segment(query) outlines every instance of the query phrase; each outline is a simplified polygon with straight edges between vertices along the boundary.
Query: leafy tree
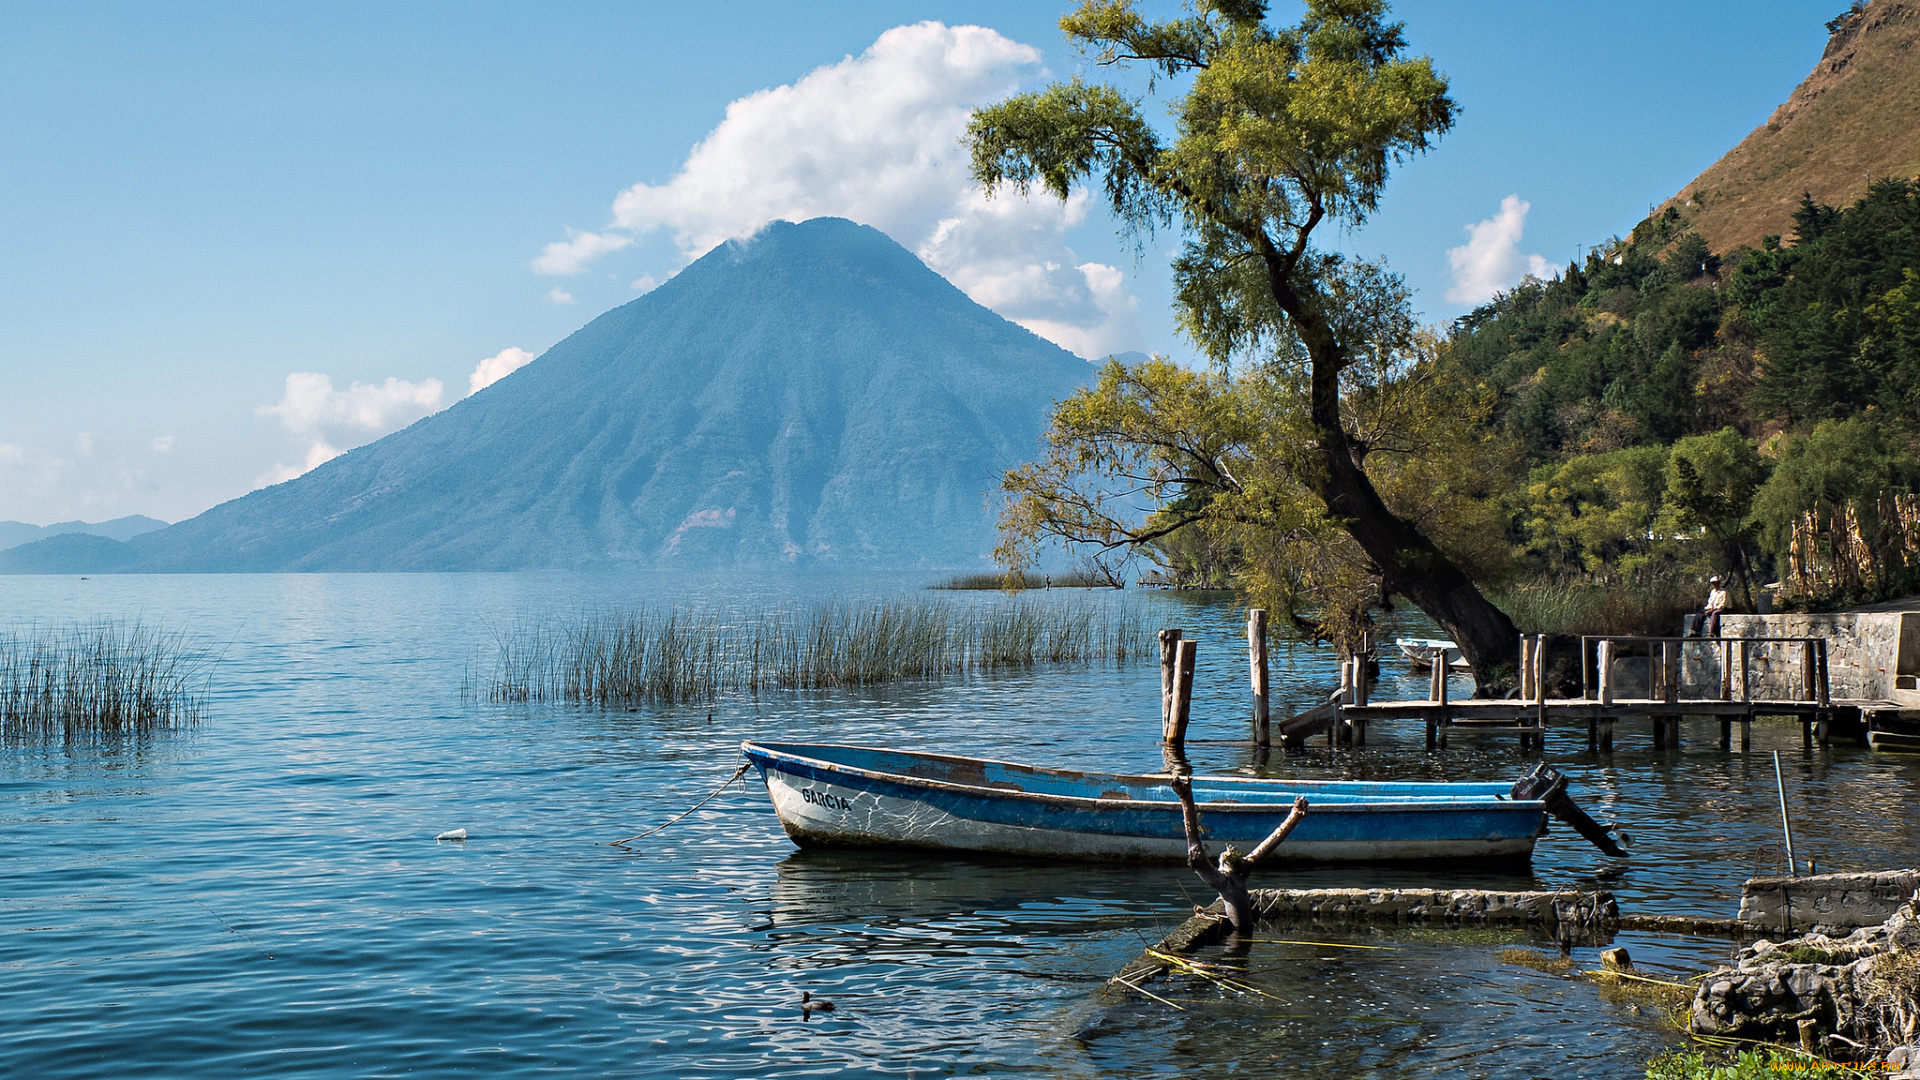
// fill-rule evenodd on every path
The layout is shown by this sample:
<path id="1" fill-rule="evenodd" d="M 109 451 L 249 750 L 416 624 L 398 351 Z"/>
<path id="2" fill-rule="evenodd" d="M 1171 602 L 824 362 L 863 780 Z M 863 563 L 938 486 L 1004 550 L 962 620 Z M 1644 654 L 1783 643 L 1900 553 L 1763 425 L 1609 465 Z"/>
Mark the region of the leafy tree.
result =
<path id="1" fill-rule="evenodd" d="M 1575 567 L 1596 577 L 1629 574 L 1644 568 L 1655 555 L 1656 521 L 1660 514 L 1667 462 L 1666 452 L 1658 447 L 1644 446 L 1570 458 L 1561 464 L 1536 468 L 1528 485 L 1528 505 L 1524 518 L 1529 550 L 1546 557 L 1553 567 Z"/>
<path id="2" fill-rule="evenodd" d="M 1863 530 L 1871 534 L 1877 525 L 1878 496 L 1883 492 L 1909 492 L 1920 477 L 1920 463 L 1877 423 L 1863 415 L 1842 420 L 1821 422 L 1808 434 L 1783 439 L 1772 475 L 1756 490 L 1751 517 L 1763 543 L 1784 563 L 1791 543 L 1794 524 L 1808 511 L 1850 507 L 1862 515 Z"/>
<path id="3" fill-rule="evenodd" d="M 1755 530 L 1749 518 L 1755 493 L 1767 478 L 1769 468 L 1752 443 L 1730 427 L 1708 435 L 1678 439 L 1670 452 L 1666 472 L 1666 507 L 1679 528 L 1702 530 L 1718 548 L 1721 567 L 1731 573 L 1739 589 L 1738 604 L 1750 611 L 1752 566 L 1749 554 Z"/>
<path id="4" fill-rule="evenodd" d="M 1385 584 L 1436 618 L 1456 640 L 1484 686 L 1511 680 L 1518 636 L 1511 620 L 1482 596 L 1467 572 L 1413 522 L 1388 507 L 1365 464 L 1370 449 L 1343 409 L 1356 387 L 1349 370 L 1397 353 L 1406 307 L 1379 303 L 1394 291 L 1384 274 L 1314 247 L 1315 232 L 1324 224 L 1359 224 L 1375 208 L 1392 164 L 1425 150 L 1454 123 L 1455 105 L 1429 59 L 1405 57 L 1400 24 L 1386 21 L 1384 0 L 1310 0 L 1298 25 L 1270 28 L 1261 0 L 1197 0 L 1187 17 L 1151 23 L 1127 0 L 1087 0 L 1060 25 L 1099 65 L 1145 64 L 1152 88 L 1181 79 L 1188 88 L 1173 101 L 1175 134 L 1166 140 L 1122 89 L 1078 77 L 978 110 L 969 127 L 973 174 L 989 190 L 1042 188 L 1063 200 L 1081 182 L 1096 183 L 1118 217 L 1139 233 L 1176 225 L 1186 238 L 1174 271 L 1182 328 L 1223 373 L 1237 366 L 1272 369 L 1252 390 L 1286 397 L 1295 441 L 1282 448 L 1286 477 L 1318 500 L 1318 523 L 1343 531 Z M 1139 490 L 1161 499 L 1193 482 L 1242 497 L 1258 494 L 1199 450 L 1247 441 L 1272 445 L 1272 432 L 1236 427 L 1226 442 L 1143 413 L 1137 406 L 1152 400 L 1145 385 L 1141 395 L 1104 398 L 1151 432 L 1187 431 L 1194 439 L 1131 443 L 1100 428 L 1100 448 L 1087 450 L 1088 472 L 1072 479 L 1050 469 L 1010 476 L 1012 536 L 1045 532 L 1051 518 L 1087 513 L 1105 477 L 1151 476 Z M 1234 426 L 1270 419 L 1243 393 L 1212 396 Z M 1196 469 L 1134 474 L 1100 469 L 1156 455 Z M 1103 512 L 1109 543 L 1137 543 L 1165 525 L 1137 528 Z M 1068 409 L 1051 434 L 1066 461 L 1076 455 L 1062 443 L 1091 434 Z M 1282 529 L 1313 518 L 1281 498 L 1260 507 Z M 1214 498 L 1199 512 L 1223 512 L 1236 500 Z M 1179 409 L 1200 410 L 1197 398 L 1178 396 Z M 1102 380 L 1118 390 L 1126 373 Z"/>

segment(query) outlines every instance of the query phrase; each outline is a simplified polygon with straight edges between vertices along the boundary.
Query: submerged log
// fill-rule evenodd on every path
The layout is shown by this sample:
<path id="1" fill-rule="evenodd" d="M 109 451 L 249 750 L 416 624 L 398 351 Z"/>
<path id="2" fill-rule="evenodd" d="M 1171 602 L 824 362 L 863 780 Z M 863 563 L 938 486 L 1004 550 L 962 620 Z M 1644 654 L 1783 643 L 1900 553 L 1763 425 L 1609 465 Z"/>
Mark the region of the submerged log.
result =
<path id="1" fill-rule="evenodd" d="M 1276 849 L 1304 818 L 1309 808 L 1306 796 L 1296 797 L 1288 817 L 1249 854 L 1243 856 L 1229 844 L 1214 864 L 1206 850 L 1197 806 L 1192 795 L 1190 776 L 1176 776 L 1169 782 L 1182 806 L 1184 827 L 1188 845 L 1188 864 L 1207 884 L 1218 892 L 1235 933 L 1250 934 L 1258 916 L 1245 883 L 1259 863 Z"/>
<path id="2" fill-rule="evenodd" d="M 1460 926 L 1508 925 L 1550 934 L 1559 942 L 1608 942 L 1611 930 L 1630 921 L 1621 917 L 1612 894 L 1604 891 L 1505 891 L 1466 889 L 1254 889 L 1247 892 L 1250 905 L 1261 920 L 1278 923 L 1423 925 Z M 1166 957 L 1186 955 L 1227 940 L 1237 933 L 1223 901 L 1197 912 L 1121 970 L 1108 984 L 1111 989 L 1141 992 L 1141 987 L 1172 968 Z"/>

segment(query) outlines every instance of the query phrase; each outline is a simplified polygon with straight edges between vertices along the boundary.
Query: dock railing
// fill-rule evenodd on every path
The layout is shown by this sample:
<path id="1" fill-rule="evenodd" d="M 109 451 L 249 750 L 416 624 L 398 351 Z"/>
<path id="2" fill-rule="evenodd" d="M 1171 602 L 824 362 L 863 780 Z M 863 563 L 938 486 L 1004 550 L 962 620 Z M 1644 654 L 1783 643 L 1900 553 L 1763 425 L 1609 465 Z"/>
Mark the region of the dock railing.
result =
<path id="1" fill-rule="evenodd" d="M 1648 664 L 1648 697 L 1669 702 L 1679 702 L 1680 668 L 1686 647 L 1713 645 L 1719 649 L 1720 669 L 1718 701 L 1755 701 L 1752 689 L 1753 645 L 1798 646 L 1800 695 L 1797 700 L 1811 702 L 1823 708 L 1832 703 L 1826 639 L 1818 637 L 1669 637 L 1634 635 L 1581 635 L 1580 660 L 1583 699 L 1612 703 L 1615 688 L 1612 670 L 1615 663 L 1645 647 Z"/>

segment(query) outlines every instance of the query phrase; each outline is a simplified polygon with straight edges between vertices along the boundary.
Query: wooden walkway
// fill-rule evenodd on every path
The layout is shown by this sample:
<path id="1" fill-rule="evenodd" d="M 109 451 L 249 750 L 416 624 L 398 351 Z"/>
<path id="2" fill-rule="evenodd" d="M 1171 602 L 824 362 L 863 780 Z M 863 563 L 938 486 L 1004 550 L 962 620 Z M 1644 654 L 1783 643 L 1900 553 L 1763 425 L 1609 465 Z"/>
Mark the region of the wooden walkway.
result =
<path id="1" fill-rule="evenodd" d="M 1426 724 L 1428 748 L 1445 747 L 1452 732 L 1489 731 L 1520 736 L 1523 746 L 1535 745 L 1549 723 L 1586 723 L 1589 748 L 1612 749 L 1615 726 L 1623 721 L 1648 721 L 1655 749 L 1680 745 L 1680 719 L 1687 716 L 1719 718 L 1721 748 L 1730 750 L 1736 725 L 1742 751 L 1751 747 L 1751 726 L 1755 716 L 1789 716 L 1802 722 L 1804 746 L 1827 745 L 1836 726 L 1850 731 L 1863 726 L 1866 713 L 1899 710 L 1897 703 L 1883 701 L 1833 700 L 1825 705 L 1802 700 L 1616 699 L 1607 704 L 1592 698 L 1558 698 L 1539 701 L 1465 699 L 1442 702 L 1427 700 L 1374 702 L 1364 705 L 1331 703 L 1279 725 L 1283 739 L 1297 745 L 1310 735 L 1325 734 L 1335 744 L 1365 745 L 1367 728 L 1377 721 L 1413 720 Z"/>
<path id="2" fill-rule="evenodd" d="M 1714 717 L 1720 720 L 1720 747 L 1731 750 L 1737 724 L 1741 750 L 1751 749 L 1751 725 L 1756 716 L 1788 716 L 1801 721 L 1804 747 L 1828 744 L 1836 728 L 1864 736 L 1881 716 L 1897 716 L 1901 707 L 1893 701 L 1833 699 L 1824 642 L 1818 639 L 1773 639 L 1598 637 L 1582 639 L 1580 652 L 1585 683 L 1587 657 L 1593 656 L 1598 686 L 1585 686 L 1581 697 L 1549 698 L 1545 692 L 1545 641 L 1537 636 L 1521 640 L 1521 677 L 1518 697 L 1503 699 L 1450 699 L 1444 651 L 1433 654 L 1428 699 L 1370 702 L 1360 657 L 1343 664 L 1340 687 L 1328 702 L 1275 725 L 1284 744 L 1297 746 L 1313 735 L 1325 734 L 1330 745 L 1365 745 L 1368 727 L 1377 720 L 1424 722 L 1428 749 L 1446 747 L 1450 735 L 1463 730 L 1517 735 L 1523 747 L 1539 747 L 1549 723 L 1586 723 L 1589 748 L 1611 750 L 1617 724 L 1644 720 L 1649 724 L 1654 748 L 1678 747 L 1683 717 Z M 1750 648 L 1761 643 L 1796 646 L 1800 668 L 1799 697 L 1776 699 L 1747 697 Z M 1714 648 L 1722 661 L 1717 697 L 1681 697 L 1681 653 L 1687 646 Z M 1620 697 L 1615 692 L 1614 670 L 1624 651 L 1646 648 L 1651 697 Z"/>

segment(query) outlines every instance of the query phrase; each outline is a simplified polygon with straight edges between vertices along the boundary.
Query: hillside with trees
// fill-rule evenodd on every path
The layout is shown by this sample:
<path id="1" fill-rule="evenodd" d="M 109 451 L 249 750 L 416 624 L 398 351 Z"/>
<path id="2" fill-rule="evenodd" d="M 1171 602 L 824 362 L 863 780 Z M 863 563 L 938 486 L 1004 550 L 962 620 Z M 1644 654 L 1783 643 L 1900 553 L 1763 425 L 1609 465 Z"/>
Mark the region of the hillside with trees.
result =
<path id="1" fill-rule="evenodd" d="M 991 189 L 1041 187 L 1063 198 L 1074 182 L 1095 181 L 1130 228 L 1178 227 L 1187 244 L 1174 263 L 1177 313 L 1208 365 L 1200 371 L 1159 359 L 1107 363 L 1096 382 L 1055 408 L 1043 457 L 1007 473 L 1000 558 L 1014 568 L 1058 542 L 1112 561 L 1145 554 L 1174 582 L 1226 587 L 1285 616 L 1297 632 L 1354 647 L 1376 611 L 1411 601 L 1460 642 L 1483 690 L 1500 691 L 1510 671 L 1516 631 L 1672 632 L 1703 599 L 1709 574 L 1728 574 L 1739 606 L 1777 580 L 1782 604 L 1818 608 L 1920 592 L 1920 182 L 1882 175 L 1845 206 L 1803 192 L 1781 230 L 1737 246 L 1715 241 L 1732 220 L 1718 196 L 1670 205 L 1547 281 L 1530 279 L 1442 330 L 1418 327 L 1404 283 L 1384 267 L 1315 248 L 1317 224 L 1365 219 L 1392 163 L 1424 151 L 1453 121 L 1444 81 L 1424 58 L 1410 57 L 1383 4 L 1312 2 L 1299 25 L 1270 27 L 1261 3 L 1202 4 L 1191 18 L 1152 24 L 1126 3 L 1089 0 L 1061 26 L 1097 65 L 1144 64 L 1167 76 L 1194 73 L 1193 88 L 1170 104 L 1182 119 L 1180 140 L 1164 145 L 1125 95 L 1078 78 L 977 111 L 970 134 L 976 176 Z M 1849 77 L 1829 70 L 1795 108 L 1825 118 L 1831 161 L 1898 147 L 1837 145 L 1855 137 L 1906 139 L 1904 92 L 1884 95 L 1886 116 L 1833 88 Z M 1844 12 L 1830 28 L 1840 54 L 1885 74 L 1879 45 L 1904 30 L 1904 0 Z M 1368 94 L 1380 98 L 1368 124 L 1333 123 Z M 1846 125 L 1811 100 L 1852 103 Z M 1314 97 L 1333 86 L 1342 105 Z"/>
<path id="2" fill-rule="evenodd" d="M 1529 281 L 1457 321 L 1441 352 L 1453 377 L 1484 387 L 1494 398 L 1490 422 L 1515 453 L 1500 507 L 1513 556 L 1511 581 L 1623 585 L 1644 593 L 1688 593 L 1707 572 L 1727 572 L 1742 595 L 1763 582 L 1781 580 L 1790 601 L 1818 606 L 1920 591 L 1911 500 L 1920 460 L 1920 183 L 1883 178 L 1850 207 L 1834 208 L 1803 197 L 1787 237 L 1766 236 L 1759 247 L 1715 253 L 1680 207 L 1671 207 L 1547 282 Z"/>

